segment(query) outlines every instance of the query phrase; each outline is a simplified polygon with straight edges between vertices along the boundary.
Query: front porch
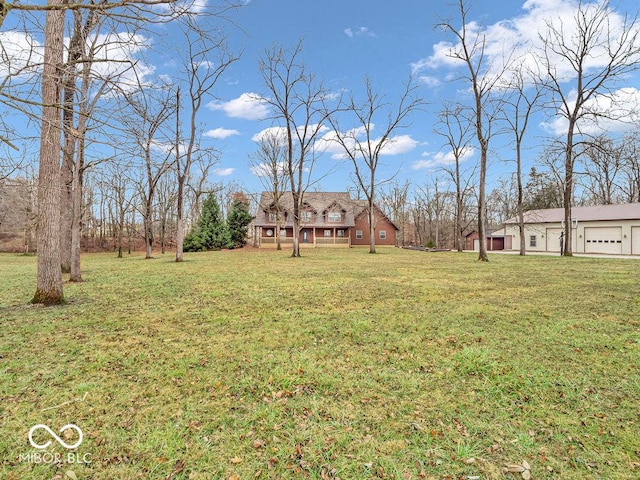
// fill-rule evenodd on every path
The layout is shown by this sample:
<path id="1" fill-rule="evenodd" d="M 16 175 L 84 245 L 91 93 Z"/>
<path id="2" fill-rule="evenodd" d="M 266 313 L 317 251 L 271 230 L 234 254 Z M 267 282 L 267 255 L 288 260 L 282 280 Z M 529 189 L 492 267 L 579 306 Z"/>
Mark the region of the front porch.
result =
<path id="1" fill-rule="evenodd" d="M 302 228 L 300 233 L 299 240 L 301 248 L 312 247 L 328 247 L 349 248 L 351 245 L 349 228 L 339 228 Z M 278 239 L 276 237 L 274 228 L 257 227 L 256 237 L 258 241 L 258 247 L 263 248 L 276 248 Z M 285 247 L 293 245 L 293 228 L 281 229 L 279 238 L 281 246 Z"/>

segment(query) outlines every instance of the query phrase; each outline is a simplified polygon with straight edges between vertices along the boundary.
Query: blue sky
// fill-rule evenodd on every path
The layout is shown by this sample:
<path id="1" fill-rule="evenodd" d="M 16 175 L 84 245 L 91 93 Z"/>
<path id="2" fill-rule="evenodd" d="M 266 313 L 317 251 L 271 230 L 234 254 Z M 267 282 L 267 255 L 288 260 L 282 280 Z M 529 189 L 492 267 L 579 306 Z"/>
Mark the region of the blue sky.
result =
<path id="1" fill-rule="evenodd" d="M 241 110 L 246 93 L 266 94 L 258 73 L 258 59 L 270 45 L 276 44 L 291 48 L 300 38 L 304 39 L 303 59 L 309 70 L 322 79 L 332 91 L 347 91 L 359 96 L 365 74 L 370 77 L 376 89 L 392 103 L 398 98 L 403 83 L 412 72 L 421 80 L 419 92 L 427 104 L 424 109 L 412 116 L 412 126 L 396 133 L 412 140 L 398 154 L 385 156 L 381 168 L 381 179 L 398 171 L 397 181 L 409 180 L 421 186 L 434 177 L 445 178 L 438 168 L 446 163 L 449 151 L 442 147 L 442 138 L 433 133 L 437 114 L 445 102 L 465 98 L 464 84 L 453 82 L 461 68 L 446 62 L 436 46 L 453 38 L 433 26 L 445 19 L 452 19 L 457 26 L 459 13 L 450 0 L 405 0 L 391 4 L 385 1 L 333 0 L 317 3 L 289 0 L 253 0 L 238 13 L 237 20 L 245 34 L 234 33 L 234 44 L 245 49 L 242 58 L 228 70 L 216 91 L 217 99 L 205 114 L 209 133 L 222 137 L 215 140 L 222 153 L 217 172 L 253 191 L 261 189 L 260 181 L 250 173 L 247 157 L 256 147 L 253 136 L 271 123 L 249 118 L 250 114 Z M 558 17 L 570 14 L 576 2 L 563 0 L 495 1 L 470 1 L 469 20 L 478 23 L 492 35 L 492 46 L 504 40 L 499 37 L 507 30 L 504 41 L 512 41 L 513 31 L 534 31 L 544 12 Z M 507 137 L 496 137 L 489 172 L 489 181 L 493 182 L 513 171 L 512 152 Z M 528 142 L 531 147 L 539 146 L 550 133 L 560 133 L 562 128 L 552 131 L 553 116 L 537 116 L 532 127 Z M 326 190 L 342 190 L 351 185 L 350 164 L 345 163 L 337 167 L 336 173 L 321 180 L 321 187 Z M 621 1 L 616 3 L 618 12 L 633 12 L 637 2 Z M 326 154 L 318 168 L 318 172 L 339 162 Z M 540 149 L 530 148 L 524 154 L 533 162 Z M 629 78 L 628 87 L 639 87 L 637 78 Z M 478 159 L 472 153 L 466 161 L 470 165 Z M 541 129 L 542 122 L 547 122 L 547 129 Z"/>
<path id="2" fill-rule="evenodd" d="M 450 160 L 450 152 L 443 146 L 443 139 L 434 133 L 438 113 L 445 102 L 468 101 L 468 85 L 454 81 L 464 70 L 445 55 L 452 37 L 433 26 L 449 18 L 455 26 L 459 25 L 459 11 L 451 0 L 404 0 L 393 3 L 381 0 L 326 0 L 322 2 L 299 0 L 245 0 L 247 4 L 231 17 L 236 26 L 228 26 L 232 50 L 243 54 L 222 76 L 200 117 L 208 142 L 220 151 L 220 160 L 213 170 L 211 181 L 235 182 L 248 191 L 256 192 L 262 189 L 261 181 L 251 171 L 249 157 L 257 149 L 256 134 L 274 125 L 265 106 L 250 99 L 267 94 L 258 69 L 258 60 L 270 46 L 278 45 L 291 49 L 301 38 L 305 40 L 302 58 L 307 68 L 333 92 L 345 92 L 361 98 L 364 77 L 369 76 L 375 89 L 393 105 L 399 97 L 404 81 L 413 73 L 419 84 L 419 93 L 426 103 L 425 108 L 414 114 L 410 127 L 396 132 L 397 141 L 383 158 L 379 179 L 396 174 L 399 182 L 410 180 L 418 186 L 446 176 L 438 170 Z M 489 52 L 510 44 L 526 51 L 526 42 L 534 38 L 545 17 L 569 18 L 576 6 L 575 0 L 527 0 L 511 1 L 471 0 L 468 21 L 487 32 Z M 320 160 L 316 168 L 319 176 L 330 170 L 335 171 L 314 188 L 328 190 L 343 190 L 352 185 L 350 164 L 339 159 L 335 151 L 329 151 Z M 525 154 L 529 163 L 534 161 L 545 138 L 562 132 L 562 123 L 549 111 L 534 118 Z M 507 136 L 494 139 L 488 178 L 491 185 L 514 170 L 512 149 Z M 152 50 L 133 49 L 123 55 L 130 58 L 144 58 L 137 67 L 172 78 L 174 65 L 169 56 Z M 631 77 L 618 87 L 628 87 L 629 104 L 639 101 L 638 77 Z M 0 37 L 5 46 L 20 43 L 9 22 L 4 23 Z M 638 6 L 636 1 L 621 0 L 613 3 L 618 13 L 633 13 Z M 464 161 L 470 168 L 477 160 L 477 154 L 472 150 Z M 169 25 L 165 31 L 171 41 L 172 29 Z M 206 0 L 198 0 L 200 8 L 206 8 Z"/>

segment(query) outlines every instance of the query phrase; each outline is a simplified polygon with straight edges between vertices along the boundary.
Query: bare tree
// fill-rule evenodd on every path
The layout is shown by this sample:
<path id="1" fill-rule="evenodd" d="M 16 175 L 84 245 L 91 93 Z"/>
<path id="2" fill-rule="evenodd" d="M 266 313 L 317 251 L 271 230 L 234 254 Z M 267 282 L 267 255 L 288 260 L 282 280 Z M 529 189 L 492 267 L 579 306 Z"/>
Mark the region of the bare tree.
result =
<path id="1" fill-rule="evenodd" d="M 462 238 L 465 227 L 464 216 L 465 200 L 472 188 L 470 184 L 475 172 L 474 168 L 470 173 L 463 165 L 464 160 L 473 150 L 471 143 L 473 128 L 473 121 L 466 117 L 464 105 L 446 105 L 439 117 L 440 128 L 435 131 L 444 138 L 446 147 L 450 149 L 453 161 L 449 166 L 445 166 L 441 169 L 450 177 L 455 186 L 455 218 L 454 247 L 458 252 L 462 252 L 464 247 Z"/>
<path id="2" fill-rule="evenodd" d="M 400 231 L 399 245 L 406 245 L 406 232 L 408 220 L 407 209 L 407 204 L 411 183 L 408 180 L 401 184 L 395 181 L 385 190 L 380 191 L 380 195 L 382 200 L 381 205 L 384 212 L 393 219 L 394 223 L 399 227 Z"/>
<path id="3" fill-rule="evenodd" d="M 435 248 L 442 248 L 441 235 L 445 213 L 447 209 L 451 194 L 448 190 L 442 191 L 442 186 L 438 178 L 432 178 L 431 183 L 417 189 L 417 195 L 421 200 L 421 202 L 427 214 L 429 227 L 428 231 L 430 240 Z"/>
<path id="4" fill-rule="evenodd" d="M 175 160 L 173 148 L 165 134 L 167 121 L 175 110 L 175 106 L 172 102 L 174 94 L 167 88 L 158 88 L 153 92 L 147 88 L 141 88 L 133 92 L 123 93 L 122 97 L 126 102 L 126 109 L 122 121 L 131 134 L 133 143 L 132 158 L 141 158 L 143 175 L 139 182 L 139 192 L 142 200 L 141 211 L 144 223 L 145 253 L 145 259 L 153 258 L 154 231 L 153 227 L 155 195 L 158 183 L 163 176 L 168 172 Z"/>
<path id="5" fill-rule="evenodd" d="M 217 159 L 214 152 L 207 150 L 207 155 L 199 156 L 193 166 L 197 166 L 199 170 L 199 175 L 194 175 L 192 170 L 187 182 L 186 189 L 187 193 L 186 198 L 188 217 L 187 221 L 189 225 L 195 225 L 200 215 L 202 201 L 202 197 L 217 190 L 217 187 L 208 183 L 208 172 Z"/>
<path id="6" fill-rule="evenodd" d="M 584 133 L 580 127 L 581 121 L 612 115 L 597 106 L 597 97 L 604 94 L 613 97 L 615 85 L 629 73 L 640 67 L 640 33 L 637 16 L 622 18 L 622 25 L 613 26 L 610 2 L 605 0 L 601 2 L 579 2 L 571 24 L 558 19 L 547 20 L 545 32 L 541 34 L 542 48 L 539 57 L 546 79 L 545 86 L 551 98 L 551 109 L 566 120 L 566 134 L 564 142 L 564 196 L 563 201 L 565 225 L 570 226 L 574 183 L 574 168 L 577 155 L 576 146 Z M 565 256 L 572 256 L 572 229 L 566 227 L 563 250 Z"/>
<path id="7" fill-rule="evenodd" d="M 180 135 L 180 123 L 179 118 L 180 110 L 183 106 L 180 100 L 180 88 L 176 94 L 177 98 L 176 107 L 176 125 L 175 165 L 178 187 L 177 191 L 176 232 L 176 262 L 183 262 L 184 224 L 184 209 L 185 185 L 195 158 L 199 153 L 200 147 L 197 142 L 199 135 L 198 115 L 201 108 L 203 99 L 210 94 L 223 72 L 240 57 L 229 53 L 226 37 L 217 33 L 218 29 L 206 30 L 196 18 L 187 15 L 181 25 L 182 32 L 186 47 L 182 60 L 183 66 L 182 72 L 188 88 L 187 95 L 186 113 L 188 117 L 188 125 L 185 135 Z M 181 137 L 185 139 L 187 145 L 181 153 Z M 215 55 L 216 61 L 211 60 Z"/>
<path id="8" fill-rule="evenodd" d="M 623 196 L 619 183 L 624 165 L 624 147 L 605 135 L 600 135 L 586 145 L 584 152 L 579 156 L 584 170 L 584 181 L 581 182 L 589 193 L 591 200 L 594 204 L 610 204 L 619 203 Z"/>
<path id="9" fill-rule="evenodd" d="M 64 82 L 63 76 L 65 15 L 67 11 L 84 9 L 102 11 L 118 7 L 126 7 L 130 9 L 138 9 L 144 4 L 166 3 L 152 0 L 125 1 L 115 4 L 107 2 L 86 4 L 65 2 L 60 0 L 49 0 L 45 5 L 13 3 L 2 0 L 0 4 L 0 26 L 11 10 L 34 11 L 45 11 L 44 46 L 42 77 L 42 94 L 39 102 L 42 106 L 41 129 L 40 162 L 38 180 L 38 255 L 36 290 L 32 302 L 53 305 L 59 304 L 64 301 L 61 266 L 60 237 L 61 232 L 60 219 L 60 168 L 62 144 L 62 115 L 63 104 L 61 96 Z M 33 105 L 34 101 L 22 99 L 26 103 Z M 7 143 L 7 138 L 2 141 Z"/>
<path id="10" fill-rule="evenodd" d="M 489 193 L 487 200 L 487 218 L 493 225 L 497 226 L 502 224 L 507 220 L 515 216 L 518 210 L 518 200 L 517 175 L 514 173 L 510 175 L 501 177 L 497 182 L 497 186 Z"/>
<path id="11" fill-rule="evenodd" d="M 60 160 L 62 132 L 60 119 L 61 107 L 62 74 L 59 69 L 63 63 L 64 43 L 63 44 L 65 11 L 53 9 L 46 12 L 44 59 L 42 82 L 42 121 L 38 191 L 38 235 L 37 280 L 36 291 L 31 303 L 50 305 L 60 304 L 64 301 L 60 255 Z M 63 7 L 63 0 L 49 0 L 49 6 Z M 2 5 L 2 15 L 0 19 L 4 18 L 6 7 Z"/>
<path id="12" fill-rule="evenodd" d="M 116 239 L 115 246 L 118 258 L 123 258 L 123 249 L 124 231 L 126 227 L 126 220 L 127 214 L 131 211 L 135 193 L 133 187 L 133 183 L 126 173 L 126 166 L 114 161 L 106 165 L 105 170 L 105 180 L 109 198 L 114 210 L 115 228 L 115 235 Z"/>
<path id="13" fill-rule="evenodd" d="M 285 170 L 293 200 L 293 244 L 292 257 L 300 257 L 300 213 L 303 203 L 304 194 L 311 184 L 313 168 L 318 154 L 316 142 L 319 136 L 325 129 L 324 123 L 332 112 L 326 109 L 324 104 L 328 94 L 321 82 L 317 82 L 314 75 L 310 74 L 300 59 L 302 52 L 302 40 L 291 51 L 280 47 L 274 47 L 266 51 L 258 66 L 269 96 L 264 99 L 274 111 L 273 119 L 280 124 L 276 131 L 280 131 L 286 149 Z"/>
<path id="14" fill-rule="evenodd" d="M 440 27 L 454 36 L 459 43 L 449 51 L 449 56 L 464 63 L 468 72 L 464 79 L 469 83 L 473 96 L 473 104 L 471 108 L 473 113 L 473 124 L 480 150 L 478 192 L 478 233 L 481 238 L 478 261 L 488 261 L 485 239 L 485 206 L 487 165 L 490 140 L 494 134 L 492 127 L 496 120 L 500 108 L 496 104 L 494 92 L 500 83 L 510 58 L 504 57 L 502 66 L 490 65 L 485 55 L 486 35 L 482 30 L 471 28 L 467 21 L 468 7 L 465 0 L 458 0 L 458 5 L 461 23 L 461 27 L 457 27 L 451 22 L 440 23 Z"/>
<path id="15" fill-rule="evenodd" d="M 633 132 L 624 136 L 622 140 L 622 149 L 621 153 L 623 166 L 622 168 L 625 179 L 624 183 L 621 187 L 625 197 L 625 202 L 629 203 L 636 202 L 640 202 L 640 145 L 638 139 L 638 132 Z"/>
<path id="16" fill-rule="evenodd" d="M 380 162 L 380 156 L 384 154 L 386 148 L 394 142 L 393 133 L 398 130 L 408 126 L 407 122 L 411 113 L 423 103 L 421 98 L 416 97 L 416 87 L 411 80 L 407 81 L 395 107 L 385 103 L 384 96 L 374 90 L 371 81 L 368 77 L 364 79 L 365 93 L 365 98 L 361 104 L 351 95 L 346 104 L 341 110 L 354 117 L 355 127 L 345 130 L 341 129 L 339 120 L 334 116 L 327 117 L 335 130 L 333 138 L 342 148 L 352 163 L 356 180 L 366 198 L 370 235 L 370 248 L 369 253 L 375 253 L 375 208 L 376 190 L 382 184 L 389 182 L 391 178 L 379 180 L 376 176 Z M 387 120 L 382 129 L 377 129 L 375 122 L 381 116 Z"/>
<path id="17" fill-rule="evenodd" d="M 259 178 L 266 191 L 270 192 L 272 196 L 276 226 L 275 230 L 276 246 L 277 251 L 282 249 L 281 242 L 280 230 L 284 222 L 284 213 L 281 202 L 282 197 L 286 191 L 287 185 L 287 177 L 285 171 L 285 165 L 286 151 L 285 146 L 277 134 L 273 132 L 268 132 L 260 139 L 258 149 L 253 155 L 251 159 L 253 173 Z"/>
<path id="18" fill-rule="evenodd" d="M 522 150 L 525 137 L 531 116 L 541 107 L 539 103 L 542 93 L 543 85 L 539 82 L 528 82 L 524 72 L 521 68 L 513 71 L 513 81 L 510 87 L 511 95 L 505 102 L 505 119 L 514 137 L 515 148 L 517 201 L 517 211 L 519 234 L 519 255 L 524 256 L 526 252 L 526 246 L 524 228 L 524 198 L 522 164 Z"/>

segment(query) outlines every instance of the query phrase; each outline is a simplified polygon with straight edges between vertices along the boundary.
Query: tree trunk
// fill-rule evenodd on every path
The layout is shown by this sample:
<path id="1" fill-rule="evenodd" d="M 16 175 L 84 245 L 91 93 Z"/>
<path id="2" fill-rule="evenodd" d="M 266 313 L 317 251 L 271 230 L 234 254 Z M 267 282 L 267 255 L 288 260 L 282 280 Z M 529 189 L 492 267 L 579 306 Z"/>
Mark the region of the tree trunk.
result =
<path id="1" fill-rule="evenodd" d="M 42 83 L 42 101 L 43 105 L 38 190 L 38 233 L 37 286 L 32 302 L 48 305 L 60 304 L 64 302 L 61 268 L 60 240 L 60 151 L 62 138 L 60 98 L 61 88 L 61 66 L 63 62 L 64 41 L 63 43 L 65 11 L 53 9 L 46 12 L 45 32 L 44 61 Z M 48 4 L 54 8 L 62 5 L 62 0 L 49 0 Z"/>
<path id="2" fill-rule="evenodd" d="M 117 240 L 117 244 L 118 254 L 117 258 L 122 258 L 123 256 L 122 251 L 123 253 L 123 233 L 125 222 L 125 211 L 124 206 L 122 206 L 119 217 L 119 224 Z"/>
<path id="3" fill-rule="evenodd" d="M 293 248 L 291 257 L 301 257 L 300 250 L 299 238 L 300 236 L 300 205 L 301 201 L 300 196 L 296 191 L 293 196 Z"/>
<path id="4" fill-rule="evenodd" d="M 60 174 L 61 178 L 60 187 L 61 187 L 60 210 L 61 223 L 60 226 L 60 243 L 61 271 L 66 274 L 71 272 L 71 258 L 72 254 L 71 250 L 72 234 L 73 200 L 73 183 L 74 169 L 73 164 L 74 146 L 69 147 L 69 143 L 75 143 L 75 139 L 69 140 L 70 135 L 65 134 L 65 146 L 63 152 L 63 159 Z"/>
<path id="5" fill-rule="evenodd" d="M 373 194 L 369 198 L 369 207 L 368 218 L 369 222 L 370 244 L 370 248 L 369 253 L 374 254 L 376 253 L 375 234 L 375 224 L 374 205 Z"/>
<path id="6" fill-rule="evenodd" d="M 489 261 L 486 248 L 485 219 L 485 189 L 486 181 L 487 159 L 487 147 L 485 142 L 481 142 L 480 176 L 479 181 L 478 210 L 478 223 L 479 245 L 479 254 L 478 261 Z"/>
<path id="7" fill-rule="evenodd" d="M 74 170 L 74 174 L 72 194 L 72 209 L 71 240 L 71 261 L 70 282 L 82 282 L 80 257 L 81 251 L 82 217 L 82 164 L 81 160 L 83 151 L 79 147 L 78 152 L 78 158 Z"/>
<path id="8" fill-rule="evenodd" d="M 149 200 L 147 203 L 145 213 L 144 225 L 145 233 L 145 240 L 146 252 L 145 259 L 151 259 L 153 251 L 153 228 L 152 211 L 152 207 Z"/>
<path id="9" fill-rule="evenodd" d="M 463 204 L 460 191 L 460 187 L 458 185 L 458 191 L 456 201 L 456 247 L 458 252 L 463 252 L 463 245 L 462 238 L 463 234 L 462 215 Z"/>
<path id="10" fill-rule="evenodd" d="M 573 134 L 574 122 L 570 119 L 567 136 L 567 146 L 565 154 L 565 185 L 563 198 L 564 216 L 565 225 L 564 230 L 564 235 L 563 256 L 573 256 L 572 248 L 571 210 L 573 183 L 573 152 L 571 147 L 573 144 Z"/>
<path id="11" fill-rule="evenodd" d="M 183 204 L 184 196 L 184 185 L 186 177 L 185 175 L 178 175 L 177 205 L 176 220 L 176 262 L 183 262 L 184 235 L 183 212 L 184 208 Z"/>
<path id="12" fill-rule="evenodd" d="M 524 257 L 527 252 L 527 247 L 524 236 L 524 190 L 522 187 L 522 159 L 520 142 L 519 139 L 516 148 L 516 160 L 517 164 L 516 175 L 516 181 L 518 184 L 518 229 L 520 236 L 520 255 Z"/>

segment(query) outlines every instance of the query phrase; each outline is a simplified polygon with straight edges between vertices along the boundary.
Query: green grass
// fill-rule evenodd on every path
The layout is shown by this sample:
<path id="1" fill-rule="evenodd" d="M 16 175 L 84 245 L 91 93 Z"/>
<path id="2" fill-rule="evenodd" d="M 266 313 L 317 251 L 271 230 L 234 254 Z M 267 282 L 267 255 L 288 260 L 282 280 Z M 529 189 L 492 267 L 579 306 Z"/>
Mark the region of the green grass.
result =
<path id="1" fill-rule="evenodd" d="M 288 258 L 288 252 L 240 251 L 189 254 L 185 263 L 175 264 L 169 255 L 146 261 L 139 256 L 88 255 L 83 258 L 85 283 L 65 285 L 66 306 L 45 308 L 27 304 L 35 290 L 35 258 L 0 254 L 0 479 L 40 479 L 280 479 L 395 479 L 522 478 L 520 473 L 504 473 L 504 464 L 528 462 L 534 479 L 628 479 L 640 477 L 640 261 L 630 260 L 493 255 L 489 264 L 475 262 L 475 254 L 429 253 L 388 249 L 371 256 L 364 250 L 305 250 L 303 259 Z M 43 423 L 55 430 L 68 423 L 78 424 L 86 437 L 76 453 L 90 457 L 91 463 L 36 464 L 23 457 L 36 451 L 26 440 L 30 426 Z M 55 441 L 47 452 L 67 454 Z M 39 441 L 51 439 L 40 431 Z"/>

